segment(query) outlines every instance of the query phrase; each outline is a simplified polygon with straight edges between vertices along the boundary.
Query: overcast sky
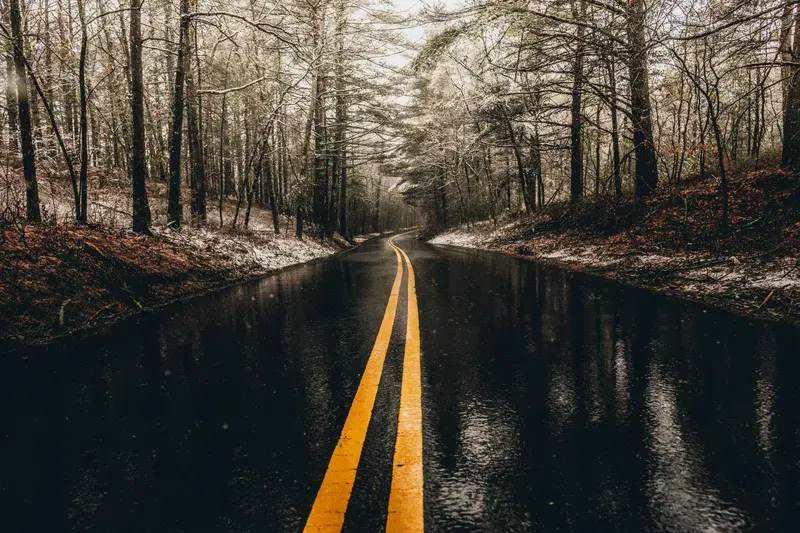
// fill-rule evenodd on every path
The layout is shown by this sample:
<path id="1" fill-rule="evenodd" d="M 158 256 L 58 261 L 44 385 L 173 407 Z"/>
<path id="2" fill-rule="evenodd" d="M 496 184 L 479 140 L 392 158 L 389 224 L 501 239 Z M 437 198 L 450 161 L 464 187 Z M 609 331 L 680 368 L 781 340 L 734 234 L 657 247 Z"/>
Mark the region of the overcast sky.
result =
<path id="1" fill-rule="evenodd" d="M 461 5 L 461 0 L 392 0 L 396 12 L 403 14 L 412 14 L 420 11 L 426 5 L 435 5 L 440 4 L 451 9 Z M 406 32 L 409 38 L 413 42 L 420 41 L 424 36 L 424 29 L 420 27 L 416 28 L 409 28 Z"/>

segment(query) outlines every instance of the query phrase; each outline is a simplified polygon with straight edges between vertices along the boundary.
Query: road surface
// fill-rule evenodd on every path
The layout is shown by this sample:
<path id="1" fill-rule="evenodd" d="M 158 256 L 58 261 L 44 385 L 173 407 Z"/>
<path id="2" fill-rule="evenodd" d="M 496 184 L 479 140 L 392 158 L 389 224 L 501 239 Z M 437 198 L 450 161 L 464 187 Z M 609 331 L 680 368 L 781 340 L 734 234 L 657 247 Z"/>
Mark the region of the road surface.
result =
<path id="1" fill-rule="evenodd" d="M 126 321 L 93 336 L 0 358 L 0 393 L 3 404 L 0 452 L 0 502 L 5 531 L 224 532 L 378 531 L 594 532 L 795 531 L 800 517 L 800 334 L 796 328 L 766 325 L 604 281 L 496 254 L 430 246 L 407 235 L 371 240 L 349 253 L 215 293 Z"/>

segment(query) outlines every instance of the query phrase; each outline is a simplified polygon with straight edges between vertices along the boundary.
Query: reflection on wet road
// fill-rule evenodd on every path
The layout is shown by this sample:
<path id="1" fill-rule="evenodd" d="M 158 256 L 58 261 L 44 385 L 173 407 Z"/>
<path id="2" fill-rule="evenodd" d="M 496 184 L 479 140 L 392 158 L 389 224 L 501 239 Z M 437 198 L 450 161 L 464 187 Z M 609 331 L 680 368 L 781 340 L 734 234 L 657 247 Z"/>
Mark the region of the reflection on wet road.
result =
<path id="1" fill-rule="evenodd" d="M 361 429 L 362 447 L 348 492 L 343 531 L 385 531 L 398 478 L 397 452 L 403 448 L 403 405 L 408 405 L 410 316 L 409 267 L 413 267 L 419 316 L 419 375 L 424 484 L 420 499 L 426 531 L 620 531 L 625 532 L 794 531 L 800 521 L 800 335 L 796 328 L 762 324 L 599 280 L 500 255 L 434 247 L 403 236 L 395 243 L 408 254 L 379 370 L 373 377 L 374 402 Z M 0 356 L 0 393 L 4 408 L 0 436 L 0 506 L 6 531 L 302 531 L 310 516 L 374 351 L 398 272 L 398 258 L 386 239 L 378 239 L 341 256 L 180 304 L 112 327 L 98 335 Z"/>

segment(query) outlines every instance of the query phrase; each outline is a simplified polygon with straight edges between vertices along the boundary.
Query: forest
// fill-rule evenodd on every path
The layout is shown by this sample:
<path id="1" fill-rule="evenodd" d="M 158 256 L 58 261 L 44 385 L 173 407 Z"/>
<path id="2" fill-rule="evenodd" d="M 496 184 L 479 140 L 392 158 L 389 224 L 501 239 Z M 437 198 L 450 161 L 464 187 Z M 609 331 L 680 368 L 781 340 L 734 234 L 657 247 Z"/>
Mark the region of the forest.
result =
<path id="1" fill-rule="evenodd" d="M 800 165 L 798 126 L 800 87 L 796 82 L 800 52 L 797 1 L 615 1 L 574 0 L 563 2 L 475 2 L 455 15 L 437 17 L 447 27 L 430 37 L 413 61 L 414 118 L 409 125 L 402 169 L 416 188 L 407 194 L 430 201 L 436 222 L 442 225 L 497 216 L 504 211 L 533 212 L 558 200 L 602 199 L 633 194 L 639 198 L 664 190 L 674 191 L 693 178 L 714 177 L 719 191 L 719 226 L 729 225 L 730 174 L 776 167 L 795 173 Z"/>
<path id="2" fill-rule="evenodd" d="M 349 235 L 348 222 L 358 233 L 375 224 L 384 188 L 375 169 L 386 149 L 387 103 L 398 81 L 382 57 L 397 53 L 390 14 L 346 2 L 294 2 L 130 2 L 5 2 L 3 27 L 6 65 L 5 151 L 10 156 L 20 153 L 24 178 L 24 195 L 7 167 L 16 161 L 7 157 L 3 219 L 39 222 L 49 217 L 58 223 L 69 219 L 80 224 L 108 219 L 113 208 L 99 199 L 110 182 L 131 193 L 130 226 L 136 233 L 149 233 L 151 225 L 166 225 L 175 229 L 186 223 L 248 226 L 252 205 L 269 210 L 276 225 L 282 212 L 297 218 L 299 234 L 306 218 L 327 235 L 335 229 Z M 225 198 L 235 201 L 233 220 L 223 222 L 220 204 Z"/>
<path id="3" fill-rule="evenodd" d="M 179 255 L 225 241 L 264 255 L 252 242 L 309 235 L 343 247 L 356 236 L 417 225 L 432 233 L 461 225 L 518 223 L 528 234 L 550 229 L 590 236 L 643 232 L 640 240 L 657 240 L 656 247 L 730 255 L 794 258 L 797 252 L 800 155 L 800 11 L 796 0 L 452 0 L 445 2 L 366 0 L 130 0 L 2 0 L 2 32 L 5 56 L 0 217 L 5 245 L 5 274 L 20 283 L 19 266 L 66 242 L 83 248 L 96 237 L 113 248 L 114 240 L 142 234 Z M 113 252 L 94 252 L 101 260 Z"/>

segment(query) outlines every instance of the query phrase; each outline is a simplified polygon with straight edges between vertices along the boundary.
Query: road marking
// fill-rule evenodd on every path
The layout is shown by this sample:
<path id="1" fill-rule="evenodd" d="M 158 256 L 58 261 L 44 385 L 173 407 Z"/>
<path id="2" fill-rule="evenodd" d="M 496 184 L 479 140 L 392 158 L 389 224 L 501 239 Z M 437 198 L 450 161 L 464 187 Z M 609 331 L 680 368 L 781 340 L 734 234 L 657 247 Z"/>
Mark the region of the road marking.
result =
<path id="1" fill-rule="evenodd" d="M 408 271 L 408 285 L 407 326 L 401 390 L 400 408 L 393 464 L 392 480 L 386 529 L 386 533 L 415 533 L 424 531 L 423 480 L 423 457 L 421 391 L 420 347 L 419 317 L 413 267 L 407 254 L 390 240 L 390 245 L 401 252 Z"/>
<path id="2" fill-rule="evenodd" d="M 336 447 L 332 455 L 325 475 L 303 531 L 310 533 L 333 533 L 341 531 L 350 497 L 376 397 L 395 318 L 403 272 L 403 264 L 400 251 L 393 245 L 390 238 L 389 243 L 395 251 L 397 262 L 397 272 L 379 331 Z"/>

